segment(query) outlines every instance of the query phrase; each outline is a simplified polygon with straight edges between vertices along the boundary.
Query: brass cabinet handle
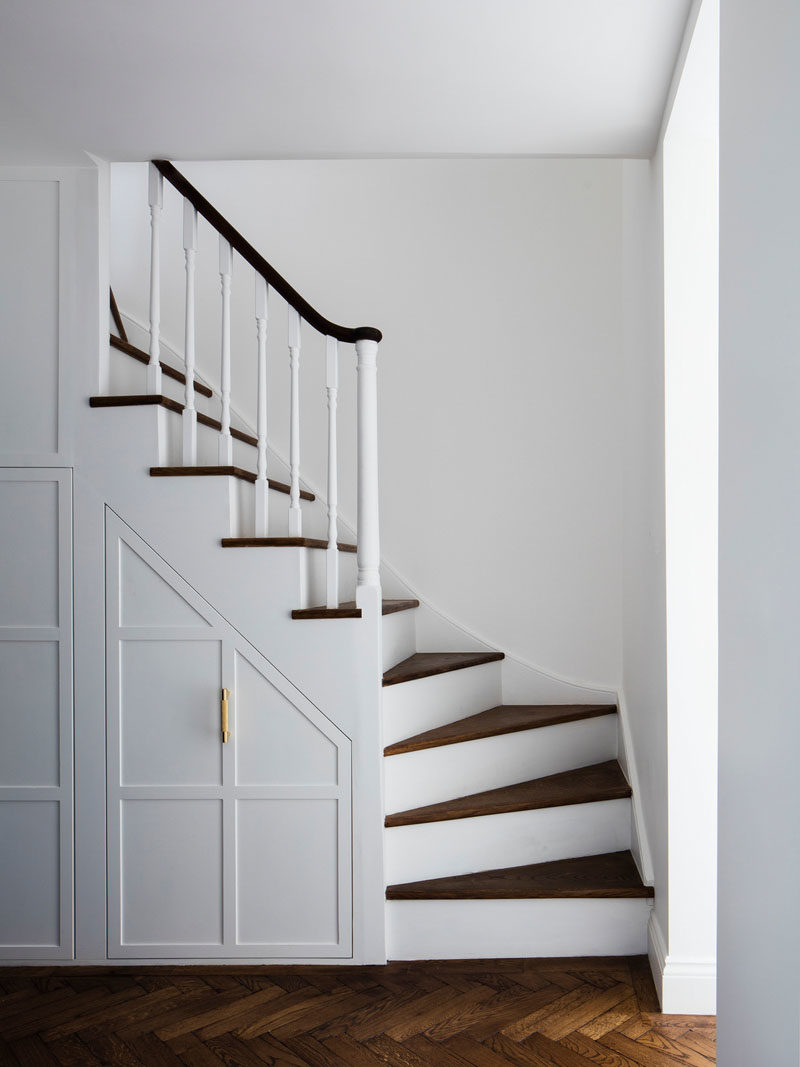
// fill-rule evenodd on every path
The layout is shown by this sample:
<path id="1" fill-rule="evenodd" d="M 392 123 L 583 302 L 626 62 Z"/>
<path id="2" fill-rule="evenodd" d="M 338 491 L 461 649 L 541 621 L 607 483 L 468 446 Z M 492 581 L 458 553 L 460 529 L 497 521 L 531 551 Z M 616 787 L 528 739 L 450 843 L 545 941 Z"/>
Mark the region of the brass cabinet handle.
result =
<path id="1" fill-rule="evenodd" d="M 230 692 L 227 688 L 223 688 L 221 692 L 221 728 L 222 742 L 227 743 L 230 737 L 229 724 L 229 702 Z"/>

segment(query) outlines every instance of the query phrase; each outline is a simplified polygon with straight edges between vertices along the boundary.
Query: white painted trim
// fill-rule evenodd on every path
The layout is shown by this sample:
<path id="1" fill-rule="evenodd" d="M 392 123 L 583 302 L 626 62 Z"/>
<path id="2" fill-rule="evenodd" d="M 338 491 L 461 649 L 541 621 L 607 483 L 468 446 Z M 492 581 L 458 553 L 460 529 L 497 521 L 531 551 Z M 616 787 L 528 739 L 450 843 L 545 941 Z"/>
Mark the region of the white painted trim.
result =
<path id="1" fill-rule="evenodd" d="M 703 959 L 677 960 L 670 957 L 667 951 L 665 938 L 654 909 L 648 923 L 648 958 L 663 1014 L 698 1015 L 716 1015 L 716 961 Z"/>
<path id="2" fill-rule="evenodd" d="M 622 687 L 617 691 L 617 699 L 620 748 L 618 758 L 632 790 L 632 852 L 643 881 L 647 886 L 655 885 L 655 874 L 642 799 L 642 793 L 635 755 L 627 703 Z"/>

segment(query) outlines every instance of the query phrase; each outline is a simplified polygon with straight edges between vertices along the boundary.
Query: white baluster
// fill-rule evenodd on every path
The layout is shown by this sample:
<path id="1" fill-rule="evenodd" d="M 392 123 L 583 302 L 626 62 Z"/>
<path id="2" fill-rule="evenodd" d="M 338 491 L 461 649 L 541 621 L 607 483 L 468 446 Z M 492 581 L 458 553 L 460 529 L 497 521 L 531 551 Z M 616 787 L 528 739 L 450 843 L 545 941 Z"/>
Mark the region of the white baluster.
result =
<path id="1" fill-rule="evenodd" d="M 269 525 L 268 510 L 267 447 L 267 355 L 266 351 L 268 312 L 268 285 L 261 275 L 255 274 L 255 310 L 257 329 L 258 355 L 257 418 L 258 449 L 257 454 L 257 478 L 255 486 L 255 537 L 267 537 Z"/>
<path id="2" fill-rule="evenodd" d="M 163 177 L 152 162 L 149 166 L 149 197 L 151 233 L 150 304 L 150 342 L 149 351 L 150 357 L 147 369 L 147 393 L 152 394 L 160 394 L 162 389 L 162 375 L 160 363 L 160 226 L 163 203 Z"/>
<path id="3" fill-rule="evenodd" d="M 232 438 L 230 430 L 230 396 L 231 392 L 230 343 L 230 312 L 232 261 L 232 250 L 229 242 L 220 235 L 219 240 L 219 270 L 221 282 L 222 305 L 221 330 L 221 430 L 218 446 L 218 461 L 221 466 L 230 466 L 233 462 Z"/>
<path id="4" fill-rule="evenodd" d="M 184 244 L 186 267 L 185 334 L 185 405 L 183 415 L 183 465 L 188 466 L 196 466 L 197 450 L 197 423 L 194 393 L 195 355 L 195 276 L 197 241 L 197 212 L 193 205 L 185 198 L 184 203 Z"/>
<path id="5" fill-rule="evenodd" d="M 338 341 L 329 335 L 326 339 L 326 352 L 327 360 L 326 377 L 328 416 L 328 474 L 327 485 L 328 507 L 328 543 L 326 557 L 327 608 L 331 609 L 339 607 L 339 564 L 338 541 L 338 481 L 337 458 L 337 411 L 338 389 Z"/>
<path id="6" fill-rule="evenodd" d="M 288 327 L 291 379 L 290 406 L 290 501 L 288 527 L 289 537 L 302 537 L 302 520 L 300 504 L 299 478 L 300 472 L 300 408 L 299 385 L 299 368 L 301 337 L 301 320 L 298 312 L 290 306 L 288 310 Z"/>
<path id="7" fill-rule="evenodd" d="M 378 343 L 372 340 L 358 340 L 356 345 L 358 381 L 357 386 L 357 468 L 358 472 L 357 507 L 357 547 L 358 575 L 356 597 L 358 606 L 380 613 L 380 555 L 379 532 L 377 400 L 377 359 Z"/>

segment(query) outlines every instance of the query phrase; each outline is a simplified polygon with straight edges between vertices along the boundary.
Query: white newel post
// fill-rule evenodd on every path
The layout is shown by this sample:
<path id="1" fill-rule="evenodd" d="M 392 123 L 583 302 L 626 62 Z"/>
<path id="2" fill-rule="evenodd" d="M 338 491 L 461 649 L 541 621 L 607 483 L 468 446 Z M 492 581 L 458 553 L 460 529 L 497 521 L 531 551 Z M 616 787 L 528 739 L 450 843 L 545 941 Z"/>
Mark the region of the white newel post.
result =
<path id="1" fill-rule="evenodd" d="M 356 342 L 357 366 L 357 470 L 358 476 L 357 503 L 357 550 L 358 572 L 356 600 L 358 606 L 367 609 L 371 608 L 380 615 L 381 607 L 379 521 L 378 441 L 377 422 L 377 362 L 378 342 L 371 340 L 360 340 Z"/>
<path id="2" fill-rule="evenodd" d="M 290 405 L 290 503 L 288 521 L 288 536 L 293 537 L 302 537 L 302 518 L 300 504 L 299 478 L 300 474 L 300 416 L 299 369 L 301 334 L 301 320 L 298 312 L 290 306 L 288 310 L 288 332 L 291 378 Z"/>
<path id="3" fill-rule="evenodd" d="M 194 392 L 195 356 L 195 276 L 197 241 L 197 212 L 193 205 L 185 198 L 184 203 L 184 223 L 183 232 L 186 268 L 185 331 L 185 405 L 183 415 L 183 465 L 188 466 L 196 466 L 197 448 L 197 425 Z"/>
<path id="4" fill-rule="evenodd" d="M 162 387 L 162 375 L 160 363 L 160 226 L 163 203 L 163 177 L 152 162 L 149 166 L 149 195 L 151 239 L 150 290 L 150 338 L 149 353 L 150 357 L 147 369 L 147 393 L 160 395 Z"/>
<path id="5" fill-rule="evenodd" d="M 231 295 L 232 249 L 229 242 L 220 235 L 219 240 L 219 269 L 221 284 L 222 305 L 221 320 L 221 429 L 218 445 L 218 461 L 221 466 L 230 466 L 233 462 L 232 436 L 230 430 L 231 360 L 230 339 L 230 315 Z"/>
<path id="6" fill-rule="evenodd" d="M 257 330 L 258 358 L 257 409 L 257 479 L 255 485 L 255 537 L 267 537 L 269 524 L 268 513 L 267 442 L 267 354 L 266 349 L 268 314 L 268 286 L 265 279 L 256 273 L 255 282 L 255 311 Z"/>
<path id="7" fill-rule="evenodd" d="M 327 599 L 326 604 L 328 609 L 338 608 L 339 604 L 338 504 L 337 429 L 338 374 L 338 342 L 336 338 L 326 336 L 326 378 L 328 417 L 328 470 L 327 474 L 328 518 L 328 541 L 326 557 L 327 568 L 326 573 Z"/>

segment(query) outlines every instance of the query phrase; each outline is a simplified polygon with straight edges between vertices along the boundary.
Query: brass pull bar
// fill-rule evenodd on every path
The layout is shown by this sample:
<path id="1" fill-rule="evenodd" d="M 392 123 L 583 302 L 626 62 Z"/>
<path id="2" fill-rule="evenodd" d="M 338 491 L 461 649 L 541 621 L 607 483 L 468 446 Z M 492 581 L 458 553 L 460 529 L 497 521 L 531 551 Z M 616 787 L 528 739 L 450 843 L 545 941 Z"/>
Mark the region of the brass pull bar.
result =
<path id="1" fill-rule="evenodd" d="M 230 737 L 229 724 L 229 702 L 230 692 L 227 688 L 223 688 L 221 692 L 221 728 L 222 742 L 227 743 Z"/>

